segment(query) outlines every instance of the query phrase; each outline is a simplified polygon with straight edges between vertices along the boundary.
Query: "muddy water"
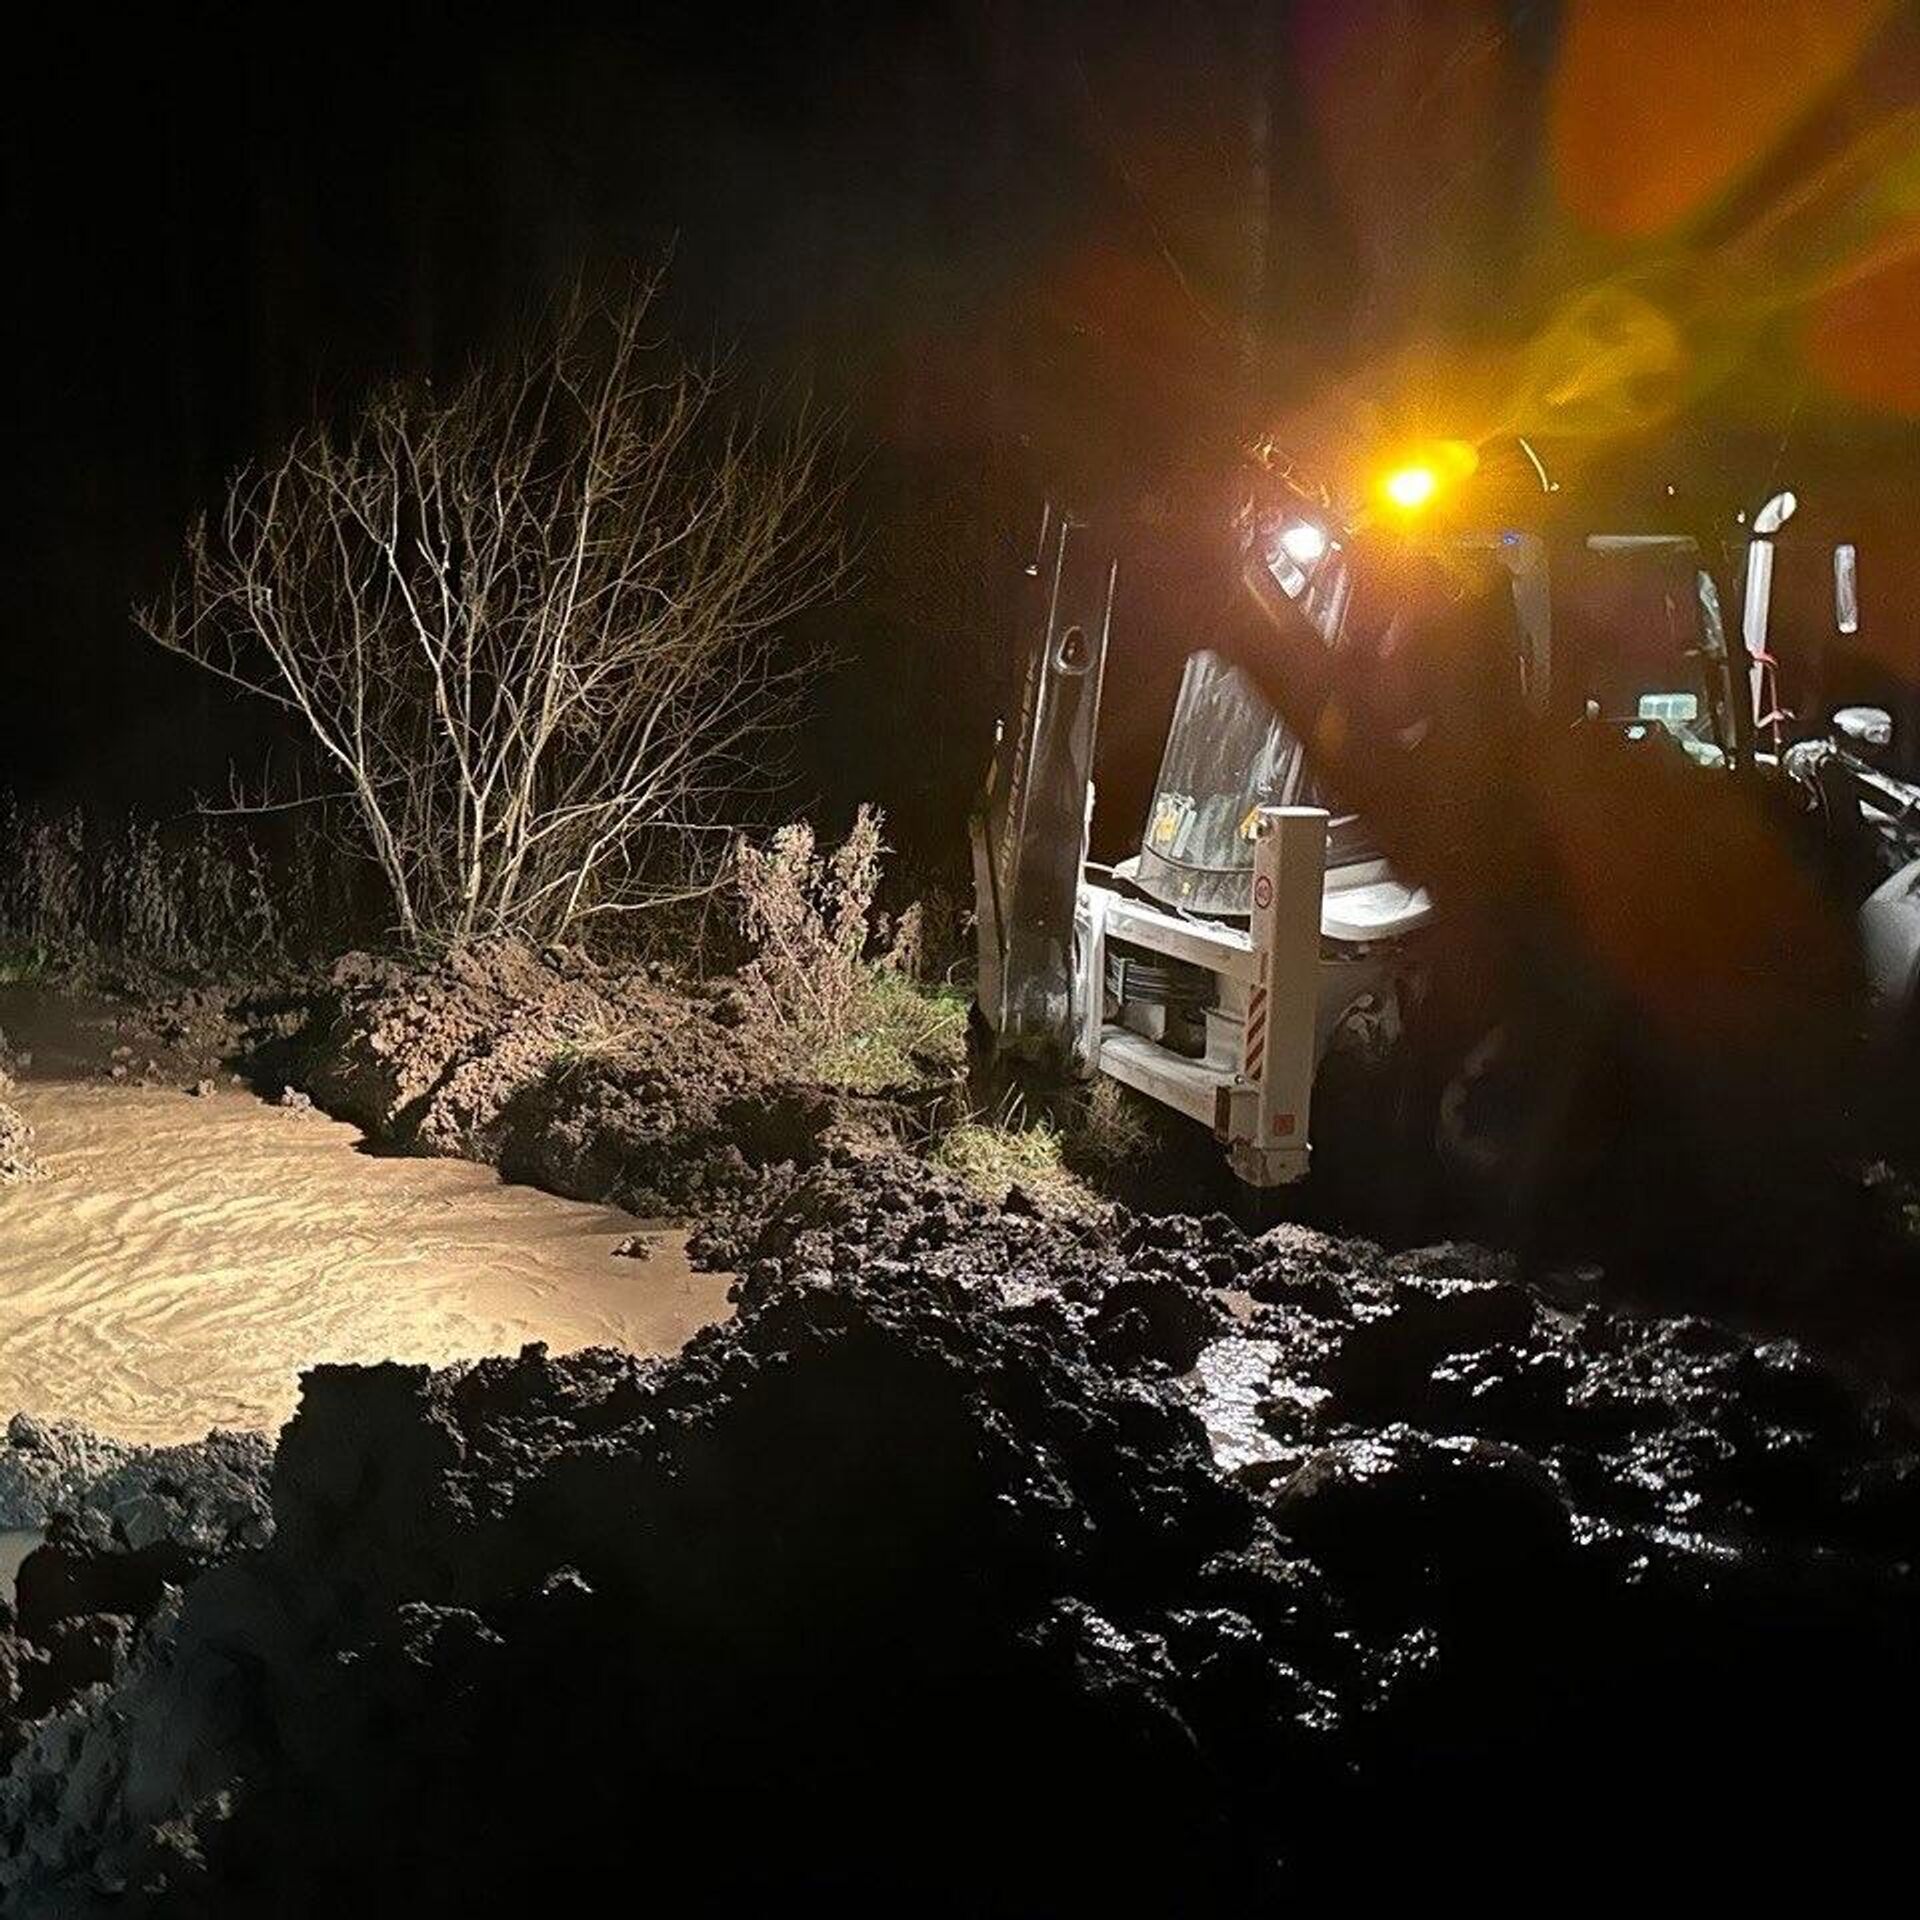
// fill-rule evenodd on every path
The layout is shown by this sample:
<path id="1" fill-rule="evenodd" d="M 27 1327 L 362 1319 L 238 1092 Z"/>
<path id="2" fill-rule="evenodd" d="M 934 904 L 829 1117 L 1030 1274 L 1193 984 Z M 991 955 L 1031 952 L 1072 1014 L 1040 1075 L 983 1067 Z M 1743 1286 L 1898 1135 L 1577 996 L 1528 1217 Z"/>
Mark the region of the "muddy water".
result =
<path id="1" fill-rule="evenodd" d="M 613 1247 L 641 1224 L 616 1210 L 558 1200 L 465 1163 L 371 1156 L 352 1127 L 269 1105 L 235 1088 L 192 1099 L 182 1092 L 39 1079 L 17 1087 L 11 1101 L 33 1125 L 50 1179 L 0 1191 L 0 1420 L 16 1408 L 83 1422 L 125 1439 L 153 1442 L 199 1437 L 212 1425 L 278 1426 L 294 1410 L 299 1370 L 318 1361 L 454 1360 L 546 1341 L 559 1351 L 607 1343 L 645 1352 L 670 1351 L 726 1311 L 726 1278 L 692 1272 L 681 1232 L 649 1232 L 650 1259 L 615 1257 Z"/>

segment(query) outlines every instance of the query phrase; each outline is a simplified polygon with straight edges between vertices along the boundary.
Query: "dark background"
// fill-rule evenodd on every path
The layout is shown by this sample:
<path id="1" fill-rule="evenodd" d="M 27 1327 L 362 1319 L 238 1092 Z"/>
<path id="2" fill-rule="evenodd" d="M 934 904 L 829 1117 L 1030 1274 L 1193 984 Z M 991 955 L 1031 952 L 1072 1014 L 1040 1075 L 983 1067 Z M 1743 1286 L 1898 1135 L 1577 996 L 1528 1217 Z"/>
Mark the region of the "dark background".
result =
<path id="1" fill-rule="evenodd" d="M 1519 355 L 1573 289 L 1650 257 L 1644 222 L 1619 185 L 1567 178 L 1583 151 L 1552 119 L 1570 19 L 1558 4 L 1332 0 L 1123 9 L 1041 4 L 475 7 L 397 0 L 385 7 L 187 4 L 40 18 L 14 30 L 6 115 L 10 510 L 0 572 L 0 783 L 46 802 L 176 809 L 260 755 L 264 723 L 133 634 L 127 608 L 164 587 L 187 519 L 236 464 L 385 377 L 449 371 L 511 333 L 536 298 L 585 263 L 674 257 L 672 319 L 690 345 L 735 344 L 745 380 L 810 392 L 844 413 L 867 557 L 859 591 L 825 618 L 847 663 L 824 695 L 794 798 L 836 809 L 873 794 L 917 849 L 951 842 L 1013 654 L 1000 603 L 1044 488 L 1063 486 L 1137 526 L 1173 521 L 1270 416 L 1384 368 L 1460 366 Z M 1756 301 L 1768 318 L 1728 329 L 1712 383 L 1610 433 L 1607 462 L 1757 500 L 1783 474 L 1809 498 L 1808 524 L 1906 523 L 1916 469 L 1909 414 L 1808 380 L 1791 347 L 1800 306 Z M 1670 264 L 1679 230 L 1696 268 L 1833 152 L 1912 98 L 1908 40 L 1754 132 L 1755 153 L 1651 245 Z M 1106 749 L 1129 779 L 1151 758 L 1185 642 L 1166 579 L 1117 638 Z M 1863 548 L 1882 661 L 1912 662 L 1916 638 L 1888 568 Z M 1794 240 L 1739 260 L 1742 286 L 1778 285 Z"/>

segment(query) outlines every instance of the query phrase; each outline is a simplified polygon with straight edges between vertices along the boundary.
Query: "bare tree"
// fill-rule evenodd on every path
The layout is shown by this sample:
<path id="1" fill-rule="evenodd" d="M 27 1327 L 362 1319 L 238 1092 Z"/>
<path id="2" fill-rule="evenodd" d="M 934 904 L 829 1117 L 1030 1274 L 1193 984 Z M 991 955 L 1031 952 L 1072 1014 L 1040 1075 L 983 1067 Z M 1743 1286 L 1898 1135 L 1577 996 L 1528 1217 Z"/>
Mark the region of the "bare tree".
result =
<path id="1" fill-rule="evenodd" d="M 511 359 L 475 368 L 446 396 L 412 385 L 379 393 L 348 428 L 309 427 L 275 463 L 238 474 L 216 523 L 198 522 L 172 598 L 135 616 L 156 642 L 296 715 L 347 797 L 409 941 L 508 931 L 555 939 L 588 917 L 650 904 L 719 861 L 737 808 L 778 779 L 782 744 L 820 659 L 791 642 L 787 624 L 837 590 L 847 569 L 832 439 L 813 420 L 780 427 L 727 412 L 724 371 L 677 357 L 649 335 L 657 275 L 604 302 L 574 290 Z"/>

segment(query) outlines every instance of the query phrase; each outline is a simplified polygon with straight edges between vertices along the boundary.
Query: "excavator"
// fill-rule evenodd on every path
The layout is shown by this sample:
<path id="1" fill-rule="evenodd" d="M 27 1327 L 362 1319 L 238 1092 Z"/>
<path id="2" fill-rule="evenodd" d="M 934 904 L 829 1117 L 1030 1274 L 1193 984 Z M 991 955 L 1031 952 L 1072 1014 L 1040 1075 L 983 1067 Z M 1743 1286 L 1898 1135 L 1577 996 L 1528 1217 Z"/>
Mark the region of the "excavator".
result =
<path id="1" fill-rule="evenodd" d="M 1760 788 L 1836 819 L 1868 794 L 1886 865 L 1864 910 L 1876 984 L 1896 1025 L 1920 997 L 1920 808 L 1863 755 L 1885 737 L 1885 714 L 1840 714 L 1831 741 L 1786 753 L 1764 591 L 1774 542 L 1795 508 L 1790 493 L 1766 500 L 1736 542 L 1676 514 L 1624 530 L 1582 524 L 1530 446 L 1507 448 L 1501 486 L 1475 489 L 1486 449 L 1435 441 L 1382 460 L 1364 491 L 1307 484 L 1267 449 L 1219 542 L 1233 613 L 1188 660 L 1135 850 L 1112 865 L 1091 860 L 1095 752 L 1125 544 L 1095 520 L 1050 504 L 1026 581 L 1031 651 L 1018 713 L 1002 725 L 971 829 L 978 943 L 977 1056 L 1000 1076 L 1051 1086 L 1105 1076 L 1211 1132 L 1238 1182 L 1255 1193 L 1299 1186 L 1328 1157 L 1349 1168 L 1430 1152 L 1446 1177 L 1510 1180 L 1517 1139 L 1544 1137 L 1541 1058 L 1569 1050 L 1543 1043 L 1519 1073 L 1528 1097 L 1488 1099 L 1528 1022 L 1500 1003 L 1502 975 L 1523 1000 L 1546 980 L 1556 1016 L 1578 1019 L 1623 976 L 1639 1031 L 1750 1039 L 1708 964 L 1652 958 L 1667 896 L 1726 883 L 1763 899 L 1732 913 L 1731 944 L 1798 945 L 1815 1001 L 1850 970 L 1797 867 L 1749 831 L 1747 802 L 1723 810 L 1731 835 L 1690 831 L 1721 794 Z M 1442 608 L 1422 649 L 1404 607 L 1422 591 Z M 1535 891 L 1555 897 L 1551 940 L 1520 906 Z M 1538 476 L 1534 511 L 1515 510 L 1512 471 Z"/>

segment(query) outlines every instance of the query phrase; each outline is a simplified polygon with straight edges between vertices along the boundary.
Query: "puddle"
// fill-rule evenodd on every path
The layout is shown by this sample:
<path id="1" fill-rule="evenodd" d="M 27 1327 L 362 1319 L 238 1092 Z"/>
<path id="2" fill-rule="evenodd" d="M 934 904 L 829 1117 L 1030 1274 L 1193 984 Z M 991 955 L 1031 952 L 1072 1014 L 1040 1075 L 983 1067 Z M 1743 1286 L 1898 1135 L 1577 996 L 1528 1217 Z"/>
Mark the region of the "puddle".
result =
<path id="1" fill-rule="evenodd" d="M 17 1087 L 12 1102 L 32 1124 L 49 1179 L 0 1191 L 0 1419 L 16 1409 L 84 1423 L 123 1439 L 153 1443 L 201 1437 L 211 1425 L 278 1427 L 294 1409 L 299 1370 L 318 1361 L 449 1360 L 511 1350 L 537 1339 L 561 1352 L 599 1343 L 664 1353 L 726 1313 L 727 1276 L 693 1273 L 680 1231 L 646 1231 L 651 1259 L 615 1257 L 613 1248 L 643 1224 L 615 1209 L 560 1200 L 463 1162 L 368 1156 L 354 1127 L 273 1107 L 235 1088 L 198 1100 L 178 1091 L 35 1080 Z"/>
<path id="2" fill-rule="evenodd" d="M 1205 1348 L 1187 1382 L 1196 1408 L 1205 1424 L 1216 1462 L 1224 1473 L 1285 1459 L 1299 1450 L 1275 1430 L 1275 1411 L 1287 1428 L 1303 1430 L 1311 1426 L 1327 1393 L 1289 1377 L 1280 1364 L 1285 1350 L 1281 1342 L 1250 1336 L 1217 1340 Z"/>
<path id="3" fill-rule="evenodd" d="M 15 1581 L 21 1563 L 41 1542 L 44 1537 L 40 1529 L 20 1528 L 0 1528 L 0 1596 L 10 1602 L 14 1599 Z"/>
<path id="4" fill-rule="evenodd" d="M 1280 1449 L 1260 1418 L 1260 1407 L 1269 1394 L 1269 1382 L 1278 1349 L 1276 1343 L 1238 1336 L 1213 1342 L 1203 1349 L 1189 1383 L 1208 1432 L 1216 1462 L 1225 1473 L 1275 1456 Z"/>

